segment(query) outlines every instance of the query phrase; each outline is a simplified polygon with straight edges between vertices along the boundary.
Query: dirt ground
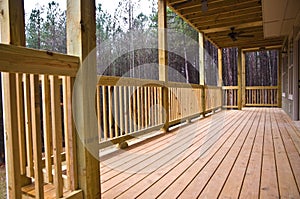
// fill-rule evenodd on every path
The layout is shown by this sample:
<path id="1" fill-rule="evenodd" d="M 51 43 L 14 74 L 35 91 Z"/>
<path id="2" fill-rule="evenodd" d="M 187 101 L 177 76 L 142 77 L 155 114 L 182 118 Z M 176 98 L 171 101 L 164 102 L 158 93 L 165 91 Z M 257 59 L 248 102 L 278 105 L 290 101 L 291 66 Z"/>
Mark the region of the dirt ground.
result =
<path id="1" fill-rule="evenodd" d="M 6 177 L 5 170 L 5 166 L 0 166 L 0 199 L 6 199 Z"/>

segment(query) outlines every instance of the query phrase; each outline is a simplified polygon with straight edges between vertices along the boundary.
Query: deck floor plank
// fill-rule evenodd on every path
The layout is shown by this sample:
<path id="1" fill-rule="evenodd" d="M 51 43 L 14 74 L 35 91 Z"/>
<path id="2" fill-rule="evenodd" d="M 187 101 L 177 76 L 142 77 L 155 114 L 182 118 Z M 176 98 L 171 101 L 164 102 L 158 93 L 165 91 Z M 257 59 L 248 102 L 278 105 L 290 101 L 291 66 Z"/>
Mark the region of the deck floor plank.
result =
<path id="1" fill-rule="evenodd" d="M 257 134 L 257 131 L 259 123 L 261 118 L 262 112 L 260 111 L 257 115 L 250 130 L 249 135 L 232 169 L 227 179 L 219 196 L 221 198 L 238 198 L 242 187 L 242 185 L 246 171 L 247 166 L 249 161 L 255 138 Z"/>
<path id="2" fill-rule="evenodd" d="M 238 145 L 242 144 L 244 138 L 242 134 L 246 134 L 247 131 L 243 132 L 244 128 L 249 125 L 248 121 L 254 119 L 254 114 L 253 112 L 247 115 L 247 117 L 243 119 L 242 123 L 239 125 L 233 126 L 233 133 L 230 137 L 220 149 L 208 163 L 201 171 L 181 194 L 179 198 L 196 198 L 200 197 L 215 198 L 217 197 L 219 192 L 222 187 L 222 177 L 223 177 L 222 173 L 225 174 L 226 179 L 226 172 L 220 170 L 224 167 L 228 168 L 225 170 L 230 171 L 231 165 L 234 160 L 236 156 L 236 149 L 241 148 Z M 200 193 L 205 189 L 204 194 Z M 217 183 L 216 187 L 214 187 L 214 183 Z M 215 191 L 211 192 L 211 190 L 212 189 Z M 225 157 L 227 158 L 225 162 Z M 215 194 L 215 196 L 211 196 Z M 205 195 L 208 194 L 208 196 Z"/>
<path id="3" fill-rule="evenodd" d="M 265 111 L 263 108 L 263 114 L 260 121 L 257 131 L 257 135 L 255 138 L 255 142 L 253 148 L 247 168 L 242 187 L 241 192 L 239 197 L 242 198 L 259 198 L 259 191 L 260 187 L 262 159 L 263 145 L 264 134 L 265 116 Z"/>
<path id="4" fill-rule="evenodd" d="M 300 195 L 299 190 L 296 183 L 293 171 L 290 164 L 286 150 L 286 145 L 285 147 L 283 139 L 283 135 L 285 132 L 285 125 L 288 124 L 283 118 L 284 117 L 281 113 L 276 115 L 276 119 L 278 127 L 274 132 L 274 138 L 275 154 L 277 170 L 279 189 L 280 194 L 280 198 L 300 198 Z"/>
<path id="5" fill-rule="evenodd" d="M 176 142 L 163 149 L 158 153 L 152 156 L 154 158 L 147 158 L 142 164 L 138 164 L 131 168 L 132 171 L 136 171 L 137 174 L 133 175 L 135 173 L 129 172 L 125 172 L 121 175 L 114 177 L 109 183 L 104 183 L 103 186 L 105 190 L 103 196 L 109 198 L 114 197 L 131 187 L 129 185 L 133 185 L 141 180 L 148 175 L 153 172 L 152 170 L 156 168 L 165 168 L 165 164 L 167 164 L 174 159 L 178 159 L 178 156 L 185 153 L 191 145 L 194 140 L 200 140 L 207 139 L 208 133 L 210 131 L 206 131 L 206 129 L 213 130 L 209 128 L 215 128 L 213 126 L 217 127 L 217 125 L 213 125 L 218 123 L 219 119 L 215 120 L 217 121 L 212 121 L 212 127 L 208 124 L 207 128 L 202 129 L 201 126 L 191 128 L 191 126 L 186 127 L 189 129 L 184 128 L 180 130 L 181 134 L 178 138 L 178 135 L 174 135 Z M 113 188 L 107 189 L 107 185 Z M 127 177 L 126 180 L 121 177 Z M 119 181 L 121 183 L 115 183 Z M 208 136 L 213 136 L 212 134 Z M 197 134 L 197 130 L 199 133 Z"/>
<path id="6" fill-rule="evenodd" d="M 300 133 L 289 118 L 280 108 L 244 108 L 243 111 L 223 111 L 224 117 L 219 113 L 212 117 L 205 118 L 184 127 L 180 128 L 180 133 L 174 132 L 149 140 L 123 151 L 117 152 L 110 156 L 105 156 L 101 162 L 101 167 L 102 193 L 102 198 L 204 198 L 300 198 L 299 192 L 300 178 L 300 157 L 299 153 L 300 145 Z M 201 156 L 202 151 L 206 152 Z M 116 169 L 121 165 L 121 169 Z"/>
<path id="7" fill-rule="evenodd" d="M 278 189 L 277 176 L 276 163 L 275 161 L 273 135 L 274 129 L 274 125 L 272 125 L 271 118 L 271 114 L 269 110 L 268 110 L 266 114 L 266 118 L 264 132 L 264 139 L 262 167 L 261 181 L 260 190 L 260 197 L 263 198 L 279 198 L 279 193 Z"/>
<path id="8" fill-rule="evenodd" d="M 206 197 L 209 198 L 217 198 L 223 187 L 226 180 L 236 161 L 246 141 L 249 136 L 249 133 L 252 126 L 258 113 L 254 112 L 251 116 L 245 126 L 241 126 L 241 128 L 235 130 L 240 132 L 238 137 L 234 142 L 234 143 L 230 149 L 230 150 L 226 155 L 211 178 L 208 182 L 206 186 L 203 190 L 198 196 L 198 198 Z"/>
<path id="9" fill-rule="evenodd" d="M 120 196 L 120 198 L 127 198 L 131 196 L 143 198 L 142 194 L 146 191 L 146 195 L 154 197 L 155 194 L 158 194 L 163 191 L 165 187 L 171 183 L 172 181 L 176 180 L 176 177 L 183 173 L 187 169 L 196 162 L 202 152 L 208 150 L 213 144 L 213 140 L 212 140 L 215 136 L 208 140 L 208 137 L 198 143 L 194 143 L 185 154 L 184 158 L 172 167 L 169 167 L 167 171 L 163 172 L 162 170 L 159 174 L 155 172 L 152 173 L 145 178 Z M 149 181 L 153 181 L 153 186 L 148 188 L 146 185 Z M 216 128 L 215 130 L 211 128 L 206 131 L 213 131 L 217 132 L 221 129 Z M 224 125 L 228 125 L 234 121 L 234 117 L 233 120 L 227 122 L 229 123 Z M 154 183 L 158 181 L 160 183 Z M 217 120 L 217 122 L 219 121 L 221 120 Z"/>

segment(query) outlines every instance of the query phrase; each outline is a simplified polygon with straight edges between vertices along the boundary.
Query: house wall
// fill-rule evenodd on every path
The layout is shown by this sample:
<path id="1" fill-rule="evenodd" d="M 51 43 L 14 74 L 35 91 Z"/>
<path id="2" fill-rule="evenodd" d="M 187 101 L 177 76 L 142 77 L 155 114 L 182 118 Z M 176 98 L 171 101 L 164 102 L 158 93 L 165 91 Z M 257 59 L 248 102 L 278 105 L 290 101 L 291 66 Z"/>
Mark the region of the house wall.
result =
<path id="1" fill-rule="evenodd" d="M 300 91 L 299 90 L 299 82 L 300 72 L 299 68 L 300 58 L 300 26 L 296 22 L 293 28 L 286 40 L 284 44 L 283 50 L 284 52 L 282 62 L 282 107 L 285 112 L 294 120 L 299 120 L 300 105 L 299 96 Z"/>

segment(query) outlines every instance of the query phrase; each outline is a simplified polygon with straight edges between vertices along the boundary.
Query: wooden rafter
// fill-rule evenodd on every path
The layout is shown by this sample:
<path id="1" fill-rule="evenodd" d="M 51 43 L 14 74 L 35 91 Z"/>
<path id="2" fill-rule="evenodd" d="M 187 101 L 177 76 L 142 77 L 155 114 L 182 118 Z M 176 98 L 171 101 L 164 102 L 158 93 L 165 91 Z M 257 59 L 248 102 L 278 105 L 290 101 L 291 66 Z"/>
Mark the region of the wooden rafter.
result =
<path id="1" fill-rule="evenodd" d="M 221 48 L 228 47 L 255 48 L 271 46 L 277 46 L 282 44 L 283 39 L 282 37 L 265 39 L 263 30 L 262 7 L 261 1 L 255 0 L 208 0 L 208 11 L 202 11 L 202 0 L 167 0 L 168 6 L 193 27 L 198 31 L 204 33 L 206 38 L 218 47 Z M 231 27 L 234 27 L 236 32 L 242 32 L 246 35 L 254 35 L 250 38 L 239 38 L 234 42 L 227 36 L 231 31 Z"/>

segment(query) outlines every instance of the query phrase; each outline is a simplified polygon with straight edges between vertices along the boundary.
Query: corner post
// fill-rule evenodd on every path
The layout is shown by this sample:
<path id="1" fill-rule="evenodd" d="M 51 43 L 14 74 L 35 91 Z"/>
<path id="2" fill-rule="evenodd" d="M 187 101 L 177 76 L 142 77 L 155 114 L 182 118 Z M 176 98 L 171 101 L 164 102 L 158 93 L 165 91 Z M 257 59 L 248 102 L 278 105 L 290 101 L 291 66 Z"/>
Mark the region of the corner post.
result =
<path id="1" fill-rule="evenodd" d="M 242 49 L 239 48 L 238 51 L 238 110 L 242 110 Z"/>
<path id="2" fill-rule="evenodd" d="M 278 63 L 277 82 L 278 88 L 277 95 L 277 99 L 278 107 L 281 108 L 282 108 L 282 54 L 281 50 L 278 50 Z"/>
<path id="3" fill-rule="evenodd" d="M 201 107 L 202 105 L 203 116 L 205 117 L 206 108 L 206 104 L 205 87 L 205 65 L 204 67 L 205 59 L 205 38 L 203 33 L 199 33 L 198 35 L 199 39 L 199 83 L 202 87 L 202 94 L 201 98 L 202 102 Z"/>
<path id="4" fill-rule="evenodd" d="M 158 38 L 159 66 L 159 80 L 164 82 L 165 84 L 162 89 L 162 95 L 163 117 L 163 121 L 165 122 L 162 130 L 166 132 L 168 131 L 169 125 L 169 91 L 167 83 L 168 81 L 168 53 L 167 32 L 167 9 L 166 0 L 158 0 Z"/>
<path id="5" fill-rule="evenodd" d="M 94 95 L 91 94 L 90 87 L 92 82 L 96 82 L 97 77 L 92 75 L 90 76 L 84 74 L 80 77 L 78 77 L 81 84 L 76 90 L 76 94 L 73 95 L 73 109 L 75 106 L 76 115 L 75 119 L 79 118 L 81 123 L 79 129 L 80 137 L 77 132 L 76 138 L 77 146 L 76 145 L 78 186 L 74 185 L 72 187 L 82 189 L 83 191 L 84 198 L 101 198 L 100 181 L 100 170 L 99 157 L 96 157 L 98 140 L 97 123 L 96 119 L 90 116 L 89 109 L 91 107 L 95 107 L 94 102 Z M 96 72 L 96 33 L 95 6 L 95 0 L 67 0 L 67 44 L 68 54 L 79 56 L 80 60 L 81 72 Z M 86 146 L 95 145 L 93 151 Z M 88 77 L 90 81 L 87 81 Z M 94 84 L 96 90 L 96 83 L 95 85 Z"/>

